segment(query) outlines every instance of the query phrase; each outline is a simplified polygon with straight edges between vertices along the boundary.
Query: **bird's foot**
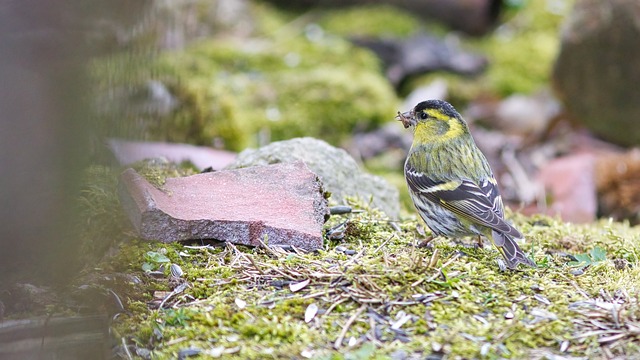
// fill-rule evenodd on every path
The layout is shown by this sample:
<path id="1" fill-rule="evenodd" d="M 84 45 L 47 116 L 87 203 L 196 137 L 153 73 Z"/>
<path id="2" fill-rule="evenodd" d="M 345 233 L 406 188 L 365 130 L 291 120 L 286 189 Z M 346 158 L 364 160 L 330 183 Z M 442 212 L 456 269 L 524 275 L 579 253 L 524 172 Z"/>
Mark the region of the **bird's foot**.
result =
<path id="1" fill-rule="evenodd" d="M 507 271 L 508 269 L 508 268 L 504 260 L 500 258 L 496 260 L 500 271 L 503 272 Z"/>
<path id="2" fill-rule="evenodd" d="M 427 246 L 434 238 L 434 236 L 429 236 L 423 240 L 416 245 L 417 248 L 423 248 Z"/>

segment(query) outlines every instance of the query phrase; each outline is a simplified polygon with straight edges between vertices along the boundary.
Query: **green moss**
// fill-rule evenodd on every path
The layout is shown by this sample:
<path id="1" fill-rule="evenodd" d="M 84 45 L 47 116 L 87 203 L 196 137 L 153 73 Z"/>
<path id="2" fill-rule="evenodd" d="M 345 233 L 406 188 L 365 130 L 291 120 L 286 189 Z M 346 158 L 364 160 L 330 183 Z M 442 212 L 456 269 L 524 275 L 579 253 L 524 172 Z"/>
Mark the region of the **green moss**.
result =
<path id="1" fill-rule="evenodd" d="M 499 95 L 508 95 L 514 93 L 530 93 L 548 84 L 550 79 L 551 68 L 559 46 L 557 27 L 543 31 L 537 31 L 533 30 L 516 36 L 503 37 L 497 36 L 491 41 L 486 43 L 482 47 L 489 58 L 491 64 L 485 77 L 488 81 L 488 87 L 493 90 Z"/>
<path id="2" fill-rule="evenodd" d="M 167 178 L 181 177 L 186 176 L 193 175 L 198 173 L 197 169 L 191 164 L 187 162 L 180 164 L 173 163 L 161 158 L 155 158 L 153 159 L 149 159 L 143 160 L 131 165 L 135 170 L 151 184 L 158 188 L 162 188 Z"/>
<path id="3" fill-rule="evenodd" d="M 318 23 L 323 28 L 332 33 L 347 37 L 358 36 L 391 37 L 407 37 L 413 34 L 421 28 L 421 20 L 413 14 L 393 6 L 385 5 L 372 5 L 368 6 L 361 6 L 350 8 L 329 10 L 323 13 Z"/>
<path id="4" fill-rule="evenodd" d="M 259 134 L 268 134 L 273 141 L 300 136 L 316 136 L 335 144 L 339 143 L 356 128 L 363 129 L 371 128 L 387 120 L 397 107 L 397 96 L 382 74 L 377 58 L 368 51 L 354 46 L 344 39 L 328 35 L 316 38 L 307 36 L 302 28 L 289 28 L 278 20 L 282 31 L 264 31 L 264 37 L 247 39 L 241 42 L 224 39 L 215 39 L 194 44 L 182 52 L 163 54 L 155 66 L 158 75 L 168 86 L 180 104 L 169 117 L 149 122 L 147 126 L 152 138 L 203 144 L 223 144 L 227 149 L 238 150 L 257 145 Z"/>
<path id="5" fill-rule="evenodd" d="M 570 2 L 560 3 L 555 3 L 535 1 L 527 1 L 524 7 L 516 12 L 490 37 L 477 42 L 476 45 L 487 54 L 491 65 L 484 77 L 488 80 L 489 87 L 496 93 L 500 95 L 507 95 L 513 93 L 530 93 L 548 84 L 552 65 L 559 47 L 559 35 L 561 22 L 570 9 Z"/>
<path id="6" fill-rule="evenodd" d="M 95 165 L 85 169 L 82 184 L 81 192 L 77 202 L 80 216 L 77 225 L 83 240 L 81 253 L 85 263 L 92 263 L 99 259 L 109 247 L 114 245 L 117 238 L 113 235 L 121 233 L 128 227 L 128 221 L 125 217 L 120 205 L 117 193 L 118 172 L 110 167 Z"/>

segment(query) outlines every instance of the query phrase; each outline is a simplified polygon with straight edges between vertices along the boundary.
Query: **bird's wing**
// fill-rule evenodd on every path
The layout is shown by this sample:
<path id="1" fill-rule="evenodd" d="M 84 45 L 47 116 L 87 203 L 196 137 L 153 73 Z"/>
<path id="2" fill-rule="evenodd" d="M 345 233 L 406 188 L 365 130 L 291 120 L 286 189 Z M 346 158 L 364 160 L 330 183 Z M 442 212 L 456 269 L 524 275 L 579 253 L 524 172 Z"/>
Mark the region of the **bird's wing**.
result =
<path id="1" fill-rule="evenodd" d="M 448 180 L 441 181 L 435 180 L 409 166 L 405 170 L 406 179 L 411 190 L 415 193 L 421 194 L 431 201 L 439 204 L 446 209 L 467 220 L 490 228 L 504 234 L 518 238 L 522 238 L 522 234 L 503 219 L 502 202 L 496 186 L 488 180 L 482 181 L 479 185 L 470 179 Z"/>
<path id="2" fill-rule="evenodd" d="M 479 184 L 477 184 L 481 191 L 486 194 L 489 201 L 493 204 L 492 207 L 493 211 L 501 218 L 504 218 L 504 209 L 502 201 L 497 185 L 497 183 L 491 174 L 491 178 L 486 178 L 482 180 Z"/>

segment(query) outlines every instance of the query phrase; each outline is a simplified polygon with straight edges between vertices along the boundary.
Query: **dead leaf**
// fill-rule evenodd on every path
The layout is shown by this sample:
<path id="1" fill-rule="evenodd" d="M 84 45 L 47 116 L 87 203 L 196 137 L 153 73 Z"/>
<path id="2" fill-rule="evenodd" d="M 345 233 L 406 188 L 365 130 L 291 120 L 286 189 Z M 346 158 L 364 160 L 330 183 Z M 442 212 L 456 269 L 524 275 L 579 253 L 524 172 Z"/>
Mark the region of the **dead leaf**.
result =
<path id="1" fill-rule="evenodd" d="M 289 287 L 292 292 L 296 292 L 302 289 L 307 286 L 310 282 L 310 279 L 307 279 L 297 283 L 293 283 L 289 284 Z"/>
<path id="2" fill-rule="evenodd" d="M 235 304 L 237 305 L 240 310 L 241 308 L 241 310 L 245 308 L 247 304 L 244 300 L 237 298 L 235 300 Z"/>
<path id="3" fill-rule="evenodd" d="M 314 319 L 318 312 L 318 306 L 315 304 L 317 303 L 311 303 L 307 308 L 305 312 L 305 322 L 308 323 L 312 320 Z"/>

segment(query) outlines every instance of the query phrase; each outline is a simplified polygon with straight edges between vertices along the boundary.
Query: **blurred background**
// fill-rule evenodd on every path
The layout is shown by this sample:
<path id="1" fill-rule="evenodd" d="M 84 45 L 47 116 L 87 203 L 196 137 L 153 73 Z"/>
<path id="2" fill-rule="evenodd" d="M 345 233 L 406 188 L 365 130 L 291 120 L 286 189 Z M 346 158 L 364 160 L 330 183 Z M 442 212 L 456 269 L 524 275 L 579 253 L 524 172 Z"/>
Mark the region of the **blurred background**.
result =
<path id="1" fill-rule="evenodd" d="M 107 313 L 109 306 L 86 307 L 86 292 L 69 301 L 69 291 L 97 281 L 86 274 L 127 232 L 117 200 L 107 200 L 117 185 L 118 166 L 132 142 L 144 149 L 146 142 L 181 143 L 216 149 L 227 159 L 243 149 L 301 136 L 315 137 L 347 150 L 366 170 L 382 176 L 400 189 L 404 210 L 412 211 L 401 170 L 411 137 L 393 117 L 425 99 L 438 98 L 451 102 L 469 122 L 477 142 L 497 173 L 505 201 L 514 209 L 527 214 L 544 213 L 575 222 L 589 222 L 604 216 L 637 224 L 640 205 L 640 113 L 640 42 L 640 3 L 634 0 L 603 2 L 588 0 L 411 0 L 377 1 L 287 0 L 91 1 L 5 1 L 0 4 L 0 147 L 2 213 L 0 219 L 0 321 L 51 314 L 53 305 L 87 308 L 81 323 L 99 334 L 84 350 L 68 350 L 63 357 L 95 352 L 106 354 L 110 346 L 103 323 L 90 316 Z M 0 343 L 15 343 L 16 338 L 4 329 Z M 118 302 L 104 291 L 98 297 L 106 302 Z"/>

